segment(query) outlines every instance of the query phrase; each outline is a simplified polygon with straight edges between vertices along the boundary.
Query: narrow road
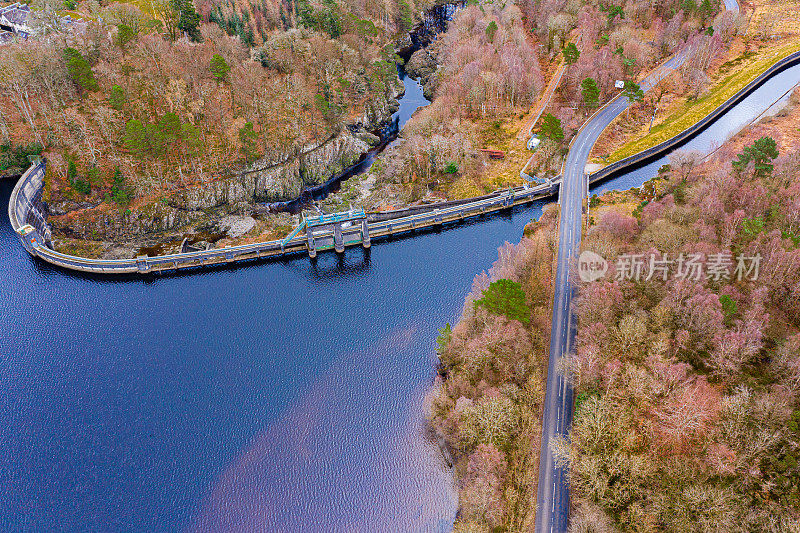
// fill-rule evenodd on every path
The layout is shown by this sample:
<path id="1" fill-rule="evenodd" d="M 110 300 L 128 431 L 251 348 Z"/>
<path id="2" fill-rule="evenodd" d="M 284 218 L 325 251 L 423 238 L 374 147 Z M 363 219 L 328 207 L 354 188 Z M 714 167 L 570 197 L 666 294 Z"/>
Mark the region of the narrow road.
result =
<path id="1" fill-rule="evenodd" d="M 555 465 L 551 442 L 558 438 L 565 438 L 572 420 L 573 402 L 573 389 L 571 383 L 559 370 L 565 366 L 562 360 L 568 357 L 573 347 L 576 333 L 575 319 L 571 309 L 572 300 L 576 289 L 569 277 L 570 266 L 576 262 L 581 235 L 582 215 L 582 204 L 587 192 L 585 169 L 590 152 L 603 130 L 620 114 L 627 109 L 629 103 L 626 97 L 618 96 L 594 115 L 579 132 L 574 139 L 566 159 L 559 196 L 560 210 L 559 239 L 547 381 L 542 423 L 542 437 L 537 498 L 536 533 L 566 532 L 568 523 L 569 501 L 567 470 Z M 642 80 L 641 87 L 646 92 L 684 61 L 684 53 L 679 53 Z"/>

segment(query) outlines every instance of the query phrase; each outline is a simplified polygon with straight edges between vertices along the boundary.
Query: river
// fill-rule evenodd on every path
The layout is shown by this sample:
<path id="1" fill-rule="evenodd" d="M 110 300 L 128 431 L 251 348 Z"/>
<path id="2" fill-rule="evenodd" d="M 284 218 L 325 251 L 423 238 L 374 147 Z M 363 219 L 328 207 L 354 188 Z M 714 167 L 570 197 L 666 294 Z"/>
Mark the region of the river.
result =
<path id="1" fill-rule="evenodd" d="M 350 248 L 342 255 L 323 253 L 315 263 L 304 257 L 177 275 L 119 278 L 80 275 L 59 270 L 30 257 L 18 242 L 5 215 L 0 218 L 0 385 L 2 396 L 0 415 L 0 531 L 43 531 L 450 531 L 457 503 L 452 474 L 424 432 L 424 395 L 434 380 L 436 328 L 457 319 L 474 275 L 492 264 L 503 241 L 518 241 L 524 224 L 541 213 L 542 202 L 502 214 L 409 237 L 374 243 L 370 252 Z M 727 116 L 755 116 L 782 93 L 800 78 L 797 65 L 769 82 Z M 606 182 L 596 190 L 636 186 L 655 174 L 646 167 Z M 730 120 L 720 120 L 708 130 L 721 140 L 738 127 Z M 4 214 L 13 182 L 1 181 L 0 204 Z"/>

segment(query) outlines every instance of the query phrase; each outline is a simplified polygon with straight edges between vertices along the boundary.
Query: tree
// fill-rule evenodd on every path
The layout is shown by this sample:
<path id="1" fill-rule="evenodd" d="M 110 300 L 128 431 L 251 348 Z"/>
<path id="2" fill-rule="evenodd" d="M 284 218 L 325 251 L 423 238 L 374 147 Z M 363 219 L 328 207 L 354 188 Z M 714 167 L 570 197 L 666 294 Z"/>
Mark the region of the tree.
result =
<path id="1" fill-rule="evenodd" d="M 627 98 L 629 102 L 629 105 L 626 110 L 626 114 L 629 116 L 630 112 L 630 108 L 633 103 L 641 100 L 644 96 L 644 92 L 638 84 L 629 80 L 624 81 L 623 93 Z"/>
<path id="2" fill-rule="evenodd" d="M 64 55 L 67 65 L 68 72 L 73 82 L 83 91 L 95 91 L 99 89 L 99 86 L 89 63 L 82 55 L 79 51 L 68 46 L 64 51 Z"/>
<path id="3" fill-rule="evenodd" d="M 485 31 L 487 39 L 490 43 L 492 43 L 498 28 L 498 26 L 493 19 L 487 26 Z"/>
<path id="4" fill-rule="evenodd" d="M 123 140 L 126 148 L 138 156 L 141 156 L 148 151 L 149 145 L 146 128 L 140 120 L 136 119 L 131 119 L 126 124 L 124 139 Z"/>
<path id="5" fill-rule="evenodd" d="M 771 161 L 778 157 L 778 152 L 775 140 L 770 137 L 765 136 L 757 140 L 751 146 L 746 146 L 738 156 L 738 160 L 732 162 L 733 168 L 740 173 L 745 170 L 752 160 L 754 164 L 754 175 L 757 177 L 764 177 L 772 173 L 774 167 Z"/>
<path id="6" fill-rule="evenodd" d="M 625 19 L 625 15 L 623 7 L 615 5 L 611 5 L 606 8 L 601 7 L 601 9 L 607 12 L 608 22 L 610 25 L 614 20 L 618 15 L 621 19 Z"/>
<path id="7" fill-rule="evenodd" d="M 581 91 L 584 102 L 587 106 L 594 107 L 598 106 L 600 92 L 596 81 L 590 77 L 585 79 L 581 83 Z"/>
<path id="8" fill-rule="evenodd" d="M 132 40 L 136 37 L 136 31 L 132 28 L 126 24 L 122 23 L 117 26 L 118 31 L 117 36 L 117 42 L 120 47 L 124 51 L 126 45 Z"/>
<path id="9" fill-rule="evenodd" d="M 210 64 L 210 69 L 212 74 L 217 80 L 221 81 L 225 81 L 231 68 L 223 57 L 219 54 L 214 54 L 211 59 Z"/>
<path id="10" fill-rule="evenodd" d="M 574 65 L 578 60 L 580 56 L 580 52 L 577 47 L 574 43 L 568 43 L 562 51 L 566 65 Z"/>
<path id="11" fill-rule="evenodd" d="M 630 103 L 642 100 L 644 93 L 639 84 L 629 80 L 624 81 L 623 93 L 628 99 Z"/>
<path id="12" fill-rule="evenodd" d="M 542 119 L 542 124 L 540 128 L 542 135 L 554 141 L 561 141 L 564 137 L 564 133 L 561 124 L 561 120 L 557 118 L 550 113 L 546 113 Z"/>
<path id="13" fill-rule="evenodd" d="M 405 0 L 400 0 L 397 4 L 398 9 L 397 14 L 398 20 L 397 20 L 400 31 L 405 32 L 410 31 L 413 26 L 413 17 L 411 9 L 407 1 Z"/>
<path id="14" fill-rule="evenodd" d="M 180 138 L 182 130 L 181 126 L 181 122 L 178 116 L 174 113 L 168 112 L 159 120 L 158 127 L 159 131 L 163 138 L 163 142 L 166 144 L 172 144 Z"/>
<path id="15" fill-rule="evenodd" d="M 121 86 L 115 84 L 112 86 L 111 91 L 109 98 L 109 103 L 111 107 L 119 111 L 122 109 L 126 101 L 126 98 L 124 90 Z"/>
<path id="16" fill-rule="evenodd" d="M 257 143 L 258 135 L 254 130 L 253 123 L 248 121 L 239 131 L 239 138 L 241 145 L 241 151 L 244 156 L 247 163 L 254 161 L 258 155 Z"/>
<path id="17" fill-rule="evenodd" d="M 175 8 L 173 0 L 154 0 L 153 6 L 159 20 L 163 21 L 165 32 L 169 39 L 173 41 L 177 38 L 177 32 L 179 20 L 181 15 L 179 10 Z"/>
<path id="18" fill-rule="evenodd" d="M 484 291 L 481 298 L 475 301 L 475 306 L 483 307 L 492 313 L 504 316 L 512 320 L 516 320 L 527 325 L 530 321 L 530 309 L 526 301 L 526 297 L 521 284 L 508 279 L 500 279 L 491 283 L 488 288 Z"/>
<path id="19" fill-rule="evenodd" d="M 178 18 L 176 26 L 178 30 L 186 33 L 192 41 L 199 42 L 201 38 L 199 27 L 200 18 L 194 7 L 192 0 L 171 0 L 172 7 L 178 14 Z"/>

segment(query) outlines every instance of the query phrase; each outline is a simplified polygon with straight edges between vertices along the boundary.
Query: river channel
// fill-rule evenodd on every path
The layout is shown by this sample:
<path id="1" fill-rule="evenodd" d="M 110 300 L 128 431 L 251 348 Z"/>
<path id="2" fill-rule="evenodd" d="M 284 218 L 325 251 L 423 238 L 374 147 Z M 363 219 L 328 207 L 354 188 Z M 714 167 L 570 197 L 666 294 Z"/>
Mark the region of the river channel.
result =
<path id="1" fill-rule="evenodd" d="M 120 278 L 80 275 L 56 269 L 29 256 L 15 237 L 5 214 L 0 218 L 0 506 L 0 531 L 450 531 L 457 504 L 452 476 L 437 447 L 424 433 L 424 396 L 434 379 L 436 328 L 457 319 L 475 273 L 490 267 L 502 242 L 519 240 L 523 226 L 541 213 L 542 202 L 498 215 L 409 237 L 375 242 L 370 252 L 350 248 L 342 255 L 322 253 L 315 263 L 304 257 L 176 275 Z M 706 132 L 722 140 L 761 112 L 800 79 L 800 66 L 778 75 L 729 113 Z M 645 167 L 603 183 L 598 189 L 629 188 L 654 176 L 654 169 Z M 0 206 L 4 214 L 13 182 L 0 180 Z"/>

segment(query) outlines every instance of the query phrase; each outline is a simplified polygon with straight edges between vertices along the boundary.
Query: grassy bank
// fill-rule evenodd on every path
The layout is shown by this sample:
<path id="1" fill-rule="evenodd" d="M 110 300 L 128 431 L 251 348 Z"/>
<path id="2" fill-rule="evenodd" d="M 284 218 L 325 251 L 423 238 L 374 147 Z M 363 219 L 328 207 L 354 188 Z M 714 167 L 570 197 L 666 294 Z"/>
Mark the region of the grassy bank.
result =
<path id="1" fill-rule="evenodd" d="M 800 38 L 795 38 L 777 47 L 765 47 L 754 54 L 745 54 L 722 65 L 719 70 L 722 75 L 704 96 L 694 100 L 686 100 L 664 120 L 653 127 L 650 133 L 636 138 L 624 144 L 612 152 L 608 159 L 609 163 L 615 162 L 657 145 L 671 138 L 698 122 L 734 95 L 763 72 L 783 58 L 800 49 Z"/>

